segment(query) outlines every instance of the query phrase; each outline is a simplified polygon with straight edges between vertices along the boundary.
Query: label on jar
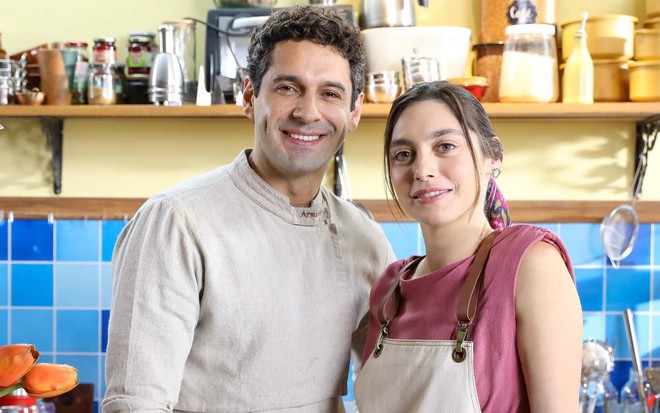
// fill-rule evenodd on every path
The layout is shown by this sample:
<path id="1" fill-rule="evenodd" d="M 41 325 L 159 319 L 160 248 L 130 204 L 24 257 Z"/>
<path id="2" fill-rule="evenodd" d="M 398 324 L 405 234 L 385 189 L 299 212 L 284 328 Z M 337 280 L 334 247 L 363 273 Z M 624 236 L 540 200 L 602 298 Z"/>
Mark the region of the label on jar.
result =
<path id="1" fill-rule="evenodd" d="M 146 50 L 142 49 L 143 50 L 129 50 L 129 54 L 127 60 L 127 66 L 130 68 L 139 68 L 150 67 L 152 63 L 152 53 Z"/>
<path id="2" fill-rule="evenodd" d="M 116 63 L 116 49 L 112 48 L 113 49 L 94 49 L 94 63 L 105 63 L 112 64 Z"/>
<path id="3" fill-rule="evenodd" d="M 507 11 L 507 19 L 509 24 L 513 25 L 518 24 L 531 24 L 536 22 L 537 14 L 536 8 L 534 4 L 529 0 L 515 0 L 508 6 Z"/>

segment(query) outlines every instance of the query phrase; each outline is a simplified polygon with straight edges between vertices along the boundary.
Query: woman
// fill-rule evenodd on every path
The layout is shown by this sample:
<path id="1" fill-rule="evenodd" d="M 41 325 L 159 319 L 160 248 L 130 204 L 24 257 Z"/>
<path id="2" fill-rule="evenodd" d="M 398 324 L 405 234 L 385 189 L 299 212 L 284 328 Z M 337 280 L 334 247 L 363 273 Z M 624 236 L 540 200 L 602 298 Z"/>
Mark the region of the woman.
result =
<path id="1" fill-rule="evenodd" d="M 582 332 L 581 311 L 572 268 L 566 249 L 556 235 L 543 228 L 527 225 L 508 226 L 508 211 L 495 182 L 502 159 L 502 147 L 481 104 L 466 90 L 444 81 L 417 84 L 393 103 L 386 125 L 384 158 L 389 189 L 399 208 L 420 222 L 427 253 L 426 257 L 413 257 L 393 263 L 374 284 L 370 299 L 370 323 L 363 359 L 363 368 L 355 384 L 356 403 L 361 413 L 414 412 L 490 412 L 494 413 L 539 412 L 565 413 L 578 411 Z"/>

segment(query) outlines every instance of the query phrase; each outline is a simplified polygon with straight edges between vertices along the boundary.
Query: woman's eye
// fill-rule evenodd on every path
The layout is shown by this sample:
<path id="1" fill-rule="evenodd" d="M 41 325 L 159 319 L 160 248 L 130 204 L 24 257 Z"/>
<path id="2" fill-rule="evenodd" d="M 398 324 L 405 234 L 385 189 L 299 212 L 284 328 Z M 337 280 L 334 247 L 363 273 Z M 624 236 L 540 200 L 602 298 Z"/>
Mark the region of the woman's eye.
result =
<path id="1" fill-rule="evenodd" d="M 450 143 L 442 143 L 438 145 L 437 148 L 440 152 L 448 152 L 455 148 L 455 145 L 454 145 Z"/>
<path id="2" fill-rule="evenodd" d="M 412 154 L 408 151 L 397 151 L 399 152 L 395 152 L 392 156 L 392 160 L 396 162 L 404 162 L 409 159 L 410 159 L 411 155 Z"/>

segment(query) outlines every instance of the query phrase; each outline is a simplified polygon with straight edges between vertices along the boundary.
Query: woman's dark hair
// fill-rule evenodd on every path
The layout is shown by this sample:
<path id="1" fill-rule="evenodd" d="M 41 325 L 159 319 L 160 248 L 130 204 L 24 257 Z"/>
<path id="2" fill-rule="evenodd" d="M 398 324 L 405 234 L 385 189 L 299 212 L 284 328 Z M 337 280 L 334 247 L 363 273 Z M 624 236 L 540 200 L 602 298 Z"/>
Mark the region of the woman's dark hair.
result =
<path id="1" fill-rule="evenodd" d="M 328 46 L 333 48 L 348 60 L 351 73 L 352 88 L 351 105 L 351 111 L 355 108 L 355 103 L 363 87 L 366 67 L 365 48 L 358 29 L 352 24 L 346 21 L 331 9 L 317 6 L 297 6 L 276 11 L 264 24 L 253 31 L 248 52 L 248 72 L 254 88 L 254 93 L 258 96 L 263 77 L 272 64 L 271 58 L 273 50 L 278 43 L 286 40 L 301 41 L 307 40 L 323 46 Z"/>
<path id="2" fill-rule="evenodd" d="M 459 122 L 471 152 L 476 175 L 477 193 L 473 207 L 476 209 L 481 186 L 480 171 L 476 150 L 469 137 L 469 132 L 475 135 L 479 143 L 479 149 L 482 155 L 489 159 L 503 159 L 503 151 L 501 143 L 496 136 L 493 126 L 485 110 L 479 101 L 468 91 L 464 88 L 445 81 L 419 83 L 408 90 L 394 101 L 388 116 L 384 138 L 384 165 L 387 189 L 394 200 L 399 210 L 403 212 L 394 189 L 391 178 L 389 152 L 394 128 L 402 113 L 408 108 L 417 103 L 431 100 L 445 104 Z M 427 116 L 434 116 L 430 112 Z"/>

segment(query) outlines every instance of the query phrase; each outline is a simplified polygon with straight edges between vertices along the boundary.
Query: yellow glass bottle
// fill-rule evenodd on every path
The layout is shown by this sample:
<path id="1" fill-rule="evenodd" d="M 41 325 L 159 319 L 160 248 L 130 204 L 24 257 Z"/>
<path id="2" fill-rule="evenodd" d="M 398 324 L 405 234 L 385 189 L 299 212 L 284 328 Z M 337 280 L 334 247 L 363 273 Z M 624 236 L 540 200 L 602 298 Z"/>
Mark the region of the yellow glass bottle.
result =
<path id="1" fill-rule="evenodd" d="M 581 103 L 588 104 L 593 103 L 594 87 L 594 65 L 587 46 L 587 35 L 585 29 L 585 25 L 587 17 L 587 13 L 583 13 L 581 28 L 575 33 L 573 49 L 571 54 L 567 60 L 564 69 L 562 83 L 562 101 L 565 103 Z"/>

